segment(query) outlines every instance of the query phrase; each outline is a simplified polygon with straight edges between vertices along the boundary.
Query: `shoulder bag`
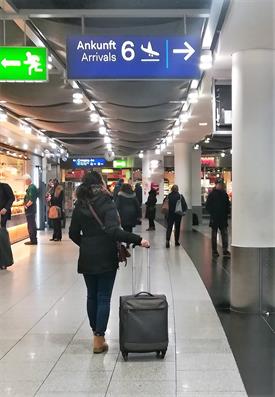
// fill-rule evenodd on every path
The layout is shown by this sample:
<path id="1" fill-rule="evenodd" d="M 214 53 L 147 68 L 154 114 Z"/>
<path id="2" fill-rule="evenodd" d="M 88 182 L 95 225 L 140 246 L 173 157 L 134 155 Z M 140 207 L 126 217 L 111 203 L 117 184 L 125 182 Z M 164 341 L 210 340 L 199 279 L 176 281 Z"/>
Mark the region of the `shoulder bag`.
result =
<path id="1" fill-rule="evenodd" d="M 125 265 L 126 267 L 127 263 L 127 257 L 128 259 L 131 255 L 129 251 L 127 249 L 122 243 L 118 242 L 117 243 L 117 251 L 118 259 L 119 263 L 123 262 Z M 91 213 L 98 223 L 103 231 L 105 231 L 105 227 L 103 223 L 97 214 L 92 205 L 88 202 L 87 203 L 88 207 Z"/>

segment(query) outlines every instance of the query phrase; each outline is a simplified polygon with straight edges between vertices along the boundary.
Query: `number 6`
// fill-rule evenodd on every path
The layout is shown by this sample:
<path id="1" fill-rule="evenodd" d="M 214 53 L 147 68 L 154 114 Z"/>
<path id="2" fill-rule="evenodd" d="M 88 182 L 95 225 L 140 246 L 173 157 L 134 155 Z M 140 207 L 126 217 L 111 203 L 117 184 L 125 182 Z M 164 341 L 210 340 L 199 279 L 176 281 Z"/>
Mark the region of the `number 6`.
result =
<path id="1" fill-rule="evenodd" d="M 133 60 L 135 56 L 135 52 L 133 48 L 134 47 L 134 43 L 131 41 L 125 41 L 122 45 L 121 50 L 122 56 L 125 61 L 129 61 Z"/>

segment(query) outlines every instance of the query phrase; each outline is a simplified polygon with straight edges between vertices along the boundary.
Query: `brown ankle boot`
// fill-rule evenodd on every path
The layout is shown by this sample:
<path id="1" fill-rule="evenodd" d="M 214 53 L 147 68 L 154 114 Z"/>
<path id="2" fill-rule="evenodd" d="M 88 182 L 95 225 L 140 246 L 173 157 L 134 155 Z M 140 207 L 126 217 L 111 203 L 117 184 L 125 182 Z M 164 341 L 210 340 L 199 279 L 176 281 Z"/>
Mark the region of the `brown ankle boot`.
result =
<path id="1" fill-rule="evenodd" d="M 108 345 L 105 341 L 105 340 L 104 336 L 96 336 L 95 334 L 94 339 L 93 347 L 93 351 L 95 354 L 99 354 L 104 352 L 108 350 Z"/>

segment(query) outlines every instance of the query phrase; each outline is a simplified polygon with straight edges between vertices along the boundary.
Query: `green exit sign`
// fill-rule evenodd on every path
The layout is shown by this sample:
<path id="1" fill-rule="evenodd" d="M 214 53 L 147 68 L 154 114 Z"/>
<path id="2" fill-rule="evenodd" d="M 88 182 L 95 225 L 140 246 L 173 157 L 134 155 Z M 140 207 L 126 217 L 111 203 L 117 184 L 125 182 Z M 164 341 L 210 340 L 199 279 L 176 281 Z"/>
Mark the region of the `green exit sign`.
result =
<path id="1" fill-rule="evenodd" d="M 47 55 L 47 49 L 44 47 L 0 47 L 0 81 L 15 82 L 43 82 L 48 80 Z"/>
<path id="2" fill-rule="evenodd" d="M 120 159 L 118 160 L 114 160 L 113 163 L 113 168 L 126 168 L 127 165 L 126 160 Z"/>

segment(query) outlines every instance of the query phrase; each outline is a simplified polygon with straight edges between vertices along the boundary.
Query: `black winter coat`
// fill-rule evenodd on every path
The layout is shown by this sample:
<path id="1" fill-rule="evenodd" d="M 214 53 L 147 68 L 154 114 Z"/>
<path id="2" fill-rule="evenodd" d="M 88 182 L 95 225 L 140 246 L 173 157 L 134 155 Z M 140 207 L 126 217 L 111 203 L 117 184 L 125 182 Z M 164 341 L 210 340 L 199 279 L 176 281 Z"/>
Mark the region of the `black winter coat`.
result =
<path id="1" fill-rule="evenodd" d="M 11 217 L 11 207 L 15 199 L 15 197 L 11 188 L 8 184 L 4 183 L 0 183 L 0 209 L 1 211 L 4 207 L 7 211 L 7 219 L 10 219 Z"/>
<path id="2" fill-rule="evenodd" d="M 112 199 L 108 194 L 98 191 L 91 202 L 94 209 L 106 228 L 103 230 L 85 205 L 77 203 L 72 215 L 71 225 L 69 231 L 69 236 L 73 242 L 80 247 L 80 251 L 78 263 L 78 272 L 84 274 L 98 274 L 115 270 L 118 268 L 117 241 L 132 243 L 136 245 L 140 245 L 142 238 L 138 235 L 126 232 L 121 229 L 117 210 Z"/>
<path id="3" fill-rule="evenodd" d="M 218 228 L 219 227 L 228 227 L 228 216 L 230 212 L 230 201 L 227 193 L 223 190 L 219 190 L 214 188 L 207 198 L 206 206 L 206 210 L 210 213 L 210 227 Z"/>
<path id="4" fill-rule="evenodd" d="M 135 193 L 131 194 L 127 194 L 123 192 L 119 192 L 117 197 L 116 204 L 120 217 L 122 226 L 128 226 L 132 227 L 136 226 L 138 217 L 139 217 L 139 204 L 136 197 Z"/>
<path id="5" fill-rule="evenodd" d="M 135 191 L 136 197 L 138 201 L 140 206 L 142 205 L 142 187 L 139 185 L 138 184 L 135 188 Z"/>
<path id="6" fill-rule="evenodd" d="M 182 215 L 175 214 L 175 211 L 178 200 L 181 199 L 182 207 L 183 211 L 186 211 L 187 209 L 187 205 L 185 200 L 183 196 L 178 192 L 171 192 L 168 196 L 169 207 L 168 216 L 169 217 L 177 216 L 181 217 Z"/>
<path id="7" fill-rule="evenodd" d="M 156 213 L 156 205 L 157 201 L 156 194 L 149 192 L 148 198 L 146 204 L 145 202 L 146 208 L 146 212 L 145 217 L 148 219 L 155 219 Z"/>
<path id="8" fill-rule="evenodd" d="M 59 195 L 58 197 L 54 196 L 54 193 L 52 196 L 50 202 L 50 206 L 58 206 L 61 210 L 61 216 L 62 218 L 63 210 L 63 205 L 64 195 L 64 191 L 62 190 Z"/>

